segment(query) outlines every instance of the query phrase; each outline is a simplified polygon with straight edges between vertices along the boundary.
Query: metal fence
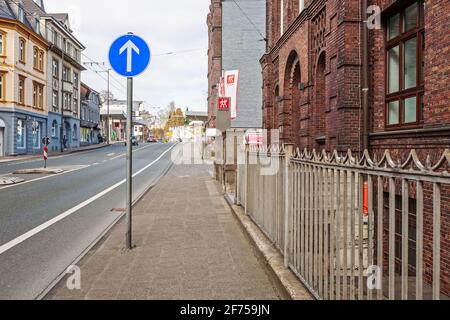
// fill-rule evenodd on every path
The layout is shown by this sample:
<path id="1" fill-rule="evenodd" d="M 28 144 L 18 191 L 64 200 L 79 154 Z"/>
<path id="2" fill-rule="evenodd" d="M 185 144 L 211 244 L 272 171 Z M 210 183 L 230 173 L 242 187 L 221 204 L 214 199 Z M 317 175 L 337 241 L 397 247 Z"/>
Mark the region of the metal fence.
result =
<path id="1" fill-rule="evenodd" d="M 448 299 L 449 290 L 450 226 L 449 220 L 450 200 L 450 151 L 445 151 L 441 159 L 434 165 L 421 163 L 415 151 L 411 152 L 406 162 L 402 164 L 395 162 L 387 150 L 381 160 L 372 159 L 366 151 L 361 158 L 354 157 L 349 151 L 346 155 L 294 151 L 289 147 L 274 146 L 270 148 L 248 149 L 241 152 L 238 170 L 238 203 L 245 207 L 246 212 L 273 242 L 284 256 L 286 264 L 318 299 Z"/>

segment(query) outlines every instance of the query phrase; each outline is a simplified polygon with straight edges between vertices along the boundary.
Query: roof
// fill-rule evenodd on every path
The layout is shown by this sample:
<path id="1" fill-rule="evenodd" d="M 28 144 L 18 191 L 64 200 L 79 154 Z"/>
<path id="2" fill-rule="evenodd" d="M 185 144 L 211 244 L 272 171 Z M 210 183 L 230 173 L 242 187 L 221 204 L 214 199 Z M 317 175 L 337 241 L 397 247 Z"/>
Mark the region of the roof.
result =
<path id="1" fill-rule="evenodd" d="M 15 17 L 11 10 L 11 9 L 5 0 L 0 0 L 0 17 L 5 18 L 11 19 L 15 19 Z"/>
<path id="2" fill-rule="evenodd" d="M 42 1 L 42 7 L 35 3 L 35 1 L 31 0 L 23 0 L 23 5 L 25 12 L 29 13 L 33 13 L 46 14 L 45 9 Z"/>
<path id="3" fill-rule="evenodd" d="M 109 114 L 111 118 L 120 119 L 127 119 L 127 117 L 126 113 L 120 110 L 110 110 Z M 106 116 L 108 113 L 106 108 L 102 107 L 100 110 L 100 114 L 103 116 Z"/>
<path id="4" fill-rule="evenodd" d="M 208 113 L 207 112 L 199 111 L 188 111 L 190 110 L 186 111 L 186 117 L 208 117 Z"/>
<path id="5" fill-rule="evenodd" d="M 19 21 L 18 17 L 16 15 L 7 0 L 0 0 L 0 17 Z M 34 31 L 34 30 L 31 23 L 30 24 L 29 17 L 30 17 L 27 13 L 28 11 L 25 6 L 25 4 L 24 3 L 25 17 L 25 18 L 23 22 L 27 27 Z M 17 6 L 17 2 L 13 1 L 14 5 Z M 34 3 L 32 0 L 26 0 L 23 2 L 28 1 L 26 2 L 30 1 Z"/>
<path id="6" fill-rule="evenodd" d="M 51 16 L 63 23 L 65 23 L 69 17 L 68 13 L 50 13 L 49 16 Z"/>
<path id="7" fill-rule="evenodd" d="M 88 99 L 91 93 L 99 95 L 99 93 L 95 90 L 90 87 L 83 82 L 81 80 L 80 90 L 81 98 L 84 99 L 82 98 Z"/>

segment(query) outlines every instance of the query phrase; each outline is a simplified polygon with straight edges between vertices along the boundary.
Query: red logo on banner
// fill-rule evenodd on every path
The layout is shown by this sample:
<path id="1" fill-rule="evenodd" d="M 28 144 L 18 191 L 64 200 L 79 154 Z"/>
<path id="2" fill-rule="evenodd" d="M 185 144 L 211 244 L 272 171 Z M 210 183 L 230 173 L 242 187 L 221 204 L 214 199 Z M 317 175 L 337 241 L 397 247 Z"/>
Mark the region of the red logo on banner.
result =
<path id="1" fill-rule="evenodd" d="M 235 81 L 235 75 L 228 75 L 227 78 L 227 84 L 230 85 L 234 85 Z"/>
<path id="2" fill-rule="evenodd" d="M 218 107 L 219 111 L 228 111 L 230 108 L 230 98 L 219 98 L 218 103 Z"/>

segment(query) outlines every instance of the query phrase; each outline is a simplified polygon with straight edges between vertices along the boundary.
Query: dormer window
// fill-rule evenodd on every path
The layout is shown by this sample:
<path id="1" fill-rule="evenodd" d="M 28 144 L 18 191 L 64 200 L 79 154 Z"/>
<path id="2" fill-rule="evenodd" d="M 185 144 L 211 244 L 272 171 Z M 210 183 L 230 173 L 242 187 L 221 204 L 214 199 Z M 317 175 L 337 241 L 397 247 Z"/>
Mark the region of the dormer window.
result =
<path id="1" fill-rule="evenodd" d="M 35 31 L 36 33 L 40 34 L 40 23 L 39 19 L 36 19 L 35 24 L 36 22 Z"/>
<path id="2" fill-rule="evenodd" d="M 18 18 L 20 22 L 24 23 L 25 19 L 25 13 L 23 7 L 19 6 L 18 11 Z"/>

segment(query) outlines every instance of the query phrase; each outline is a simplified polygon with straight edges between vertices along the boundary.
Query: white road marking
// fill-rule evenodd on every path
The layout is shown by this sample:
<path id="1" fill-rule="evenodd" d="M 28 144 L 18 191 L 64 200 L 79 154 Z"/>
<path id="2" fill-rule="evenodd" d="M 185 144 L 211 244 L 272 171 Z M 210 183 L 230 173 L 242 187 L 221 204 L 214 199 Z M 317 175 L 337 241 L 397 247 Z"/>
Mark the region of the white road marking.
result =
<path id="1" fill-rule="evenodd" d="M 43 177 L 26 181 L 22 183 L 10 185 L 8 186 L 0 187 L 0 190 L 21 186 L 25 184 L 42 180 L 50 178 L 60 176 L 58 175 L 66 174 L 88 168 L 92 166 L 100 165 L 100 163 L 95 163 L 92 165 L 80 165 L 80 168 L 77 168 L 73 170 L 66 171 L 62 173 Z M 133 150 L 133 152 L 137 152 L 146 149 L 151 146 L 148 146 Z M 118 158 L 126 155 L 126 153 L 110 159 L 108 160 L 110 161 L 114 160 Z M 10 176 L 14 174 L 12 173 L 8 173 L 6 174 L 1 175 L 3 176 Z M 71 155 L 64 155 L 62 156 L 58 156 L 61 157 L 66 157 Z M 102 162 L 105 163 L 109 161 L 105 160 Z M 172 148 L 174 147 L 173 145 Z"/>
<path id="2" fill-rule="evenodd" d="M 0 255 L 20 244 L 53 225 L 69 216 L 83 208 L 117 188 L 126 182 L 126 179 L 124 179 L 87 200 L 72 208 L 62 213 L 50 220 L 40 225 L 18 237 L 1 246 L 0 247 Z M 134 174 L 133 177 L 135 177 L 143 172 L 152 166 L 163 158 L 174 146 L 172 146 L 165 151 L 155 160 L 145 167 Z"/>
<path id="3" fill-rule="evenodd" d="M 100 150 L 103 148 L 107 148 L 109 147 L 104 147 L 100 148 L 83 151 L 76 153 L 71 153 L 62 155 L 54 156 L 50 156 L 49 159 L 58 159 L 67 157 L 74 156 L 82 154 L 86 154 Z M 8 163 L 5 165 L 10 166 L 22 164 L 26 164 L 31 163 L 44 161 L 43 160 L 41 155 L 39 158 L 35 158 L 30 160 L 28 160 L 21 162 L 21 160 L 20 159 L 16 160 L 19 162 L 17 162 Z"/>
<path id="4" fill-rule="evenodd" d="M 117 156 L 110 159 L 110 161 L 117 159 L 121 157 L 126 156 L 126 153 L 124 153 L 117 155 Z M 152 146 L 150 145 L 146 146 L 144 146 L 144 147 L 133 150 L 133 152 L 137 152 L 148 148 Z"/>
<path id="5" fill-rule="evenodd" d="M 109 157 L 111 157 L 115 155 L 117 153 L 110 153 L 106 155 Z"/>

